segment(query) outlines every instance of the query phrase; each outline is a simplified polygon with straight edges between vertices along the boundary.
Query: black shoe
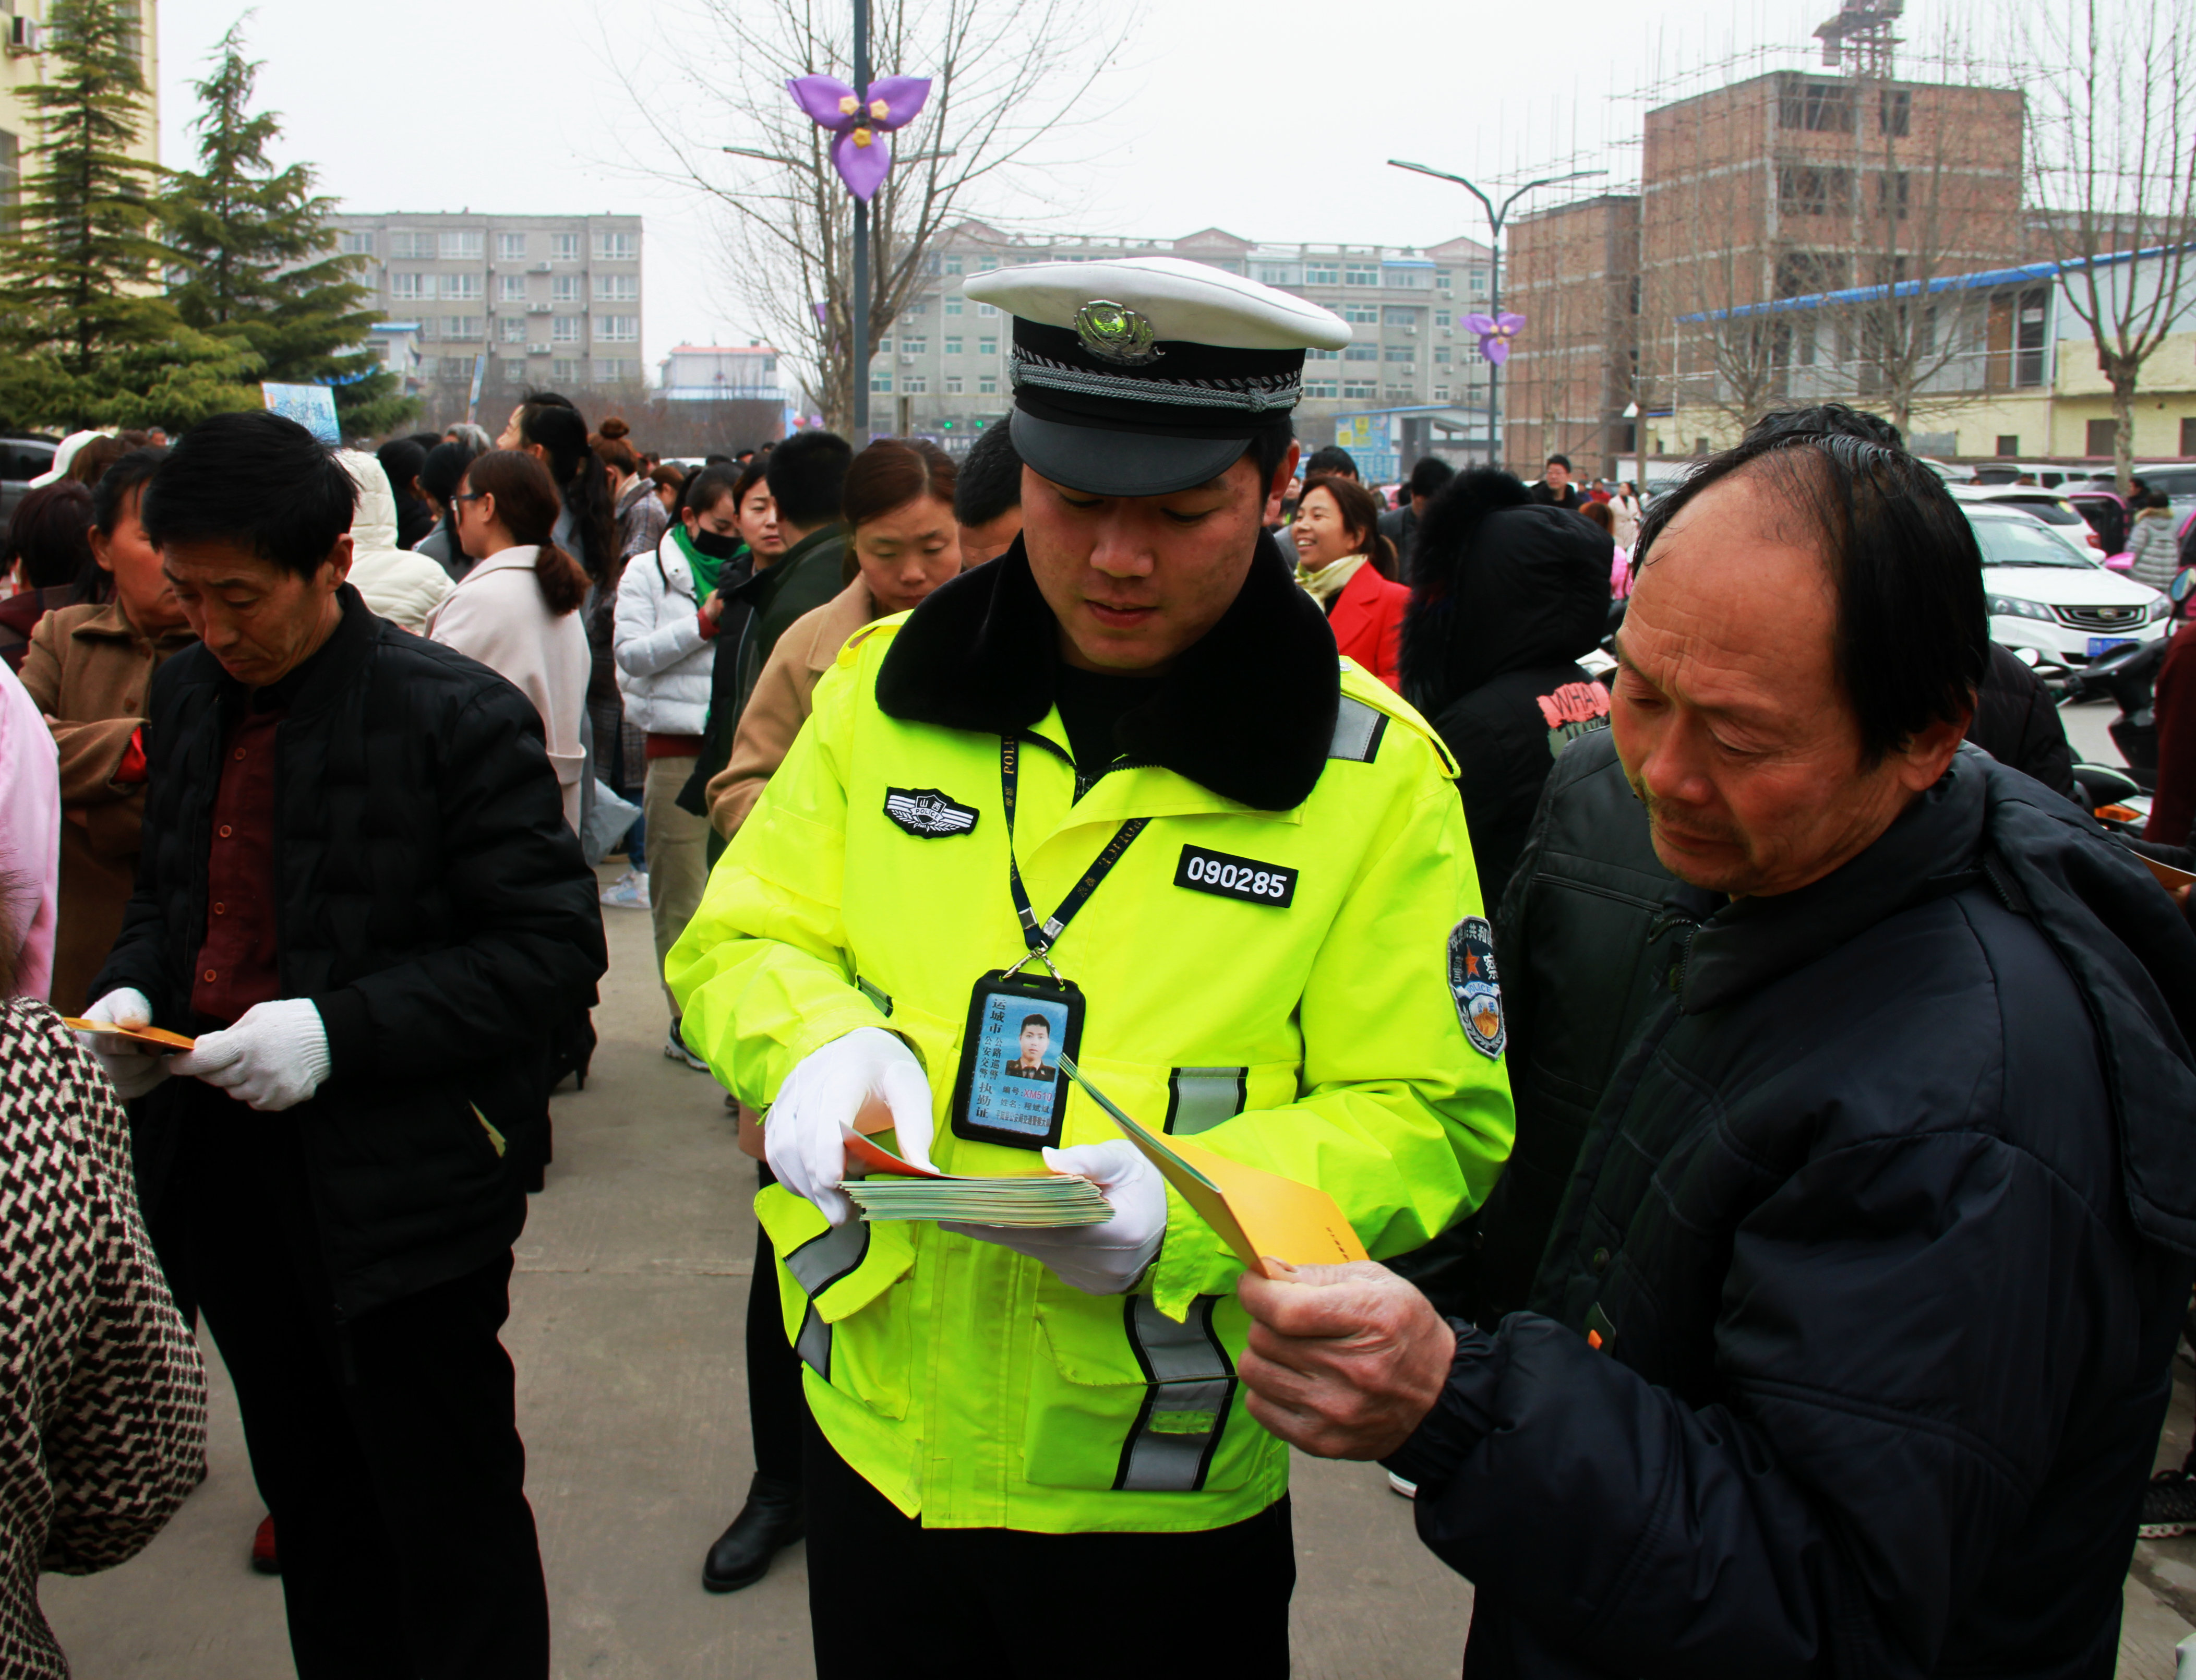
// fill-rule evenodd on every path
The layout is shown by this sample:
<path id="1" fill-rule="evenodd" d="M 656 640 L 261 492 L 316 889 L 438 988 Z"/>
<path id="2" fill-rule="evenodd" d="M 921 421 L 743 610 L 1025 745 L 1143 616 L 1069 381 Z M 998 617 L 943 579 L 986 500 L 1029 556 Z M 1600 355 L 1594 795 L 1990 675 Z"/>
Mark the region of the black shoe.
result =
<path id="1" fill-rule="evenodd" d="M 751 1585 L 764 1578 L 776 1553 L 803 1537 L 803 1505 L 800 1486 L 758 1475 L 754 1477 L 747 1500 L 737 1517 L 711 1547 L 705 1558 L 702 1583 L 708 1591 L 729 1593 Z"/>
<path id="2" fill-rule="evenodd" d="M 2196 1528 L 2196 1481 L 2185 1471 L 2166 1471 L 2155 1475 L 2143 1490 L 2138 1533 L 2143 1539 L 2164 1539 L 2182 1535 Z"/>

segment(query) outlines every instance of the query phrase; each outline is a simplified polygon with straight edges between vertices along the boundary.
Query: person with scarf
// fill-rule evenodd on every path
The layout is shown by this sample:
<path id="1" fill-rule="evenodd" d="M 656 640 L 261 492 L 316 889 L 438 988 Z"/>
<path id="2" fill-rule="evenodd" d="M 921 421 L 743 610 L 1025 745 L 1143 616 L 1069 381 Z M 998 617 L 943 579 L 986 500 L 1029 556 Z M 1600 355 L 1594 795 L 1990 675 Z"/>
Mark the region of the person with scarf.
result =
<path id="1" fill-rule="evenodd" d="M 1292 528 L 1297 558 L 1297 581 L 1324 609 L 1340 653 L 1394 688 L 1397 687 L 1401 626 L 1410 599 L 1409 589 L 1383 574 L 1393 569 L 1392 549 L 1378 530 L 1378 506 L 1372 494 L 1354 481 L 1332 475 L 1317 475 L 1308 481 Z"/>
<path id="2" fill-rule="evenodd" d="M 709 707 L 712 670 L 726 603 L 719 586 L 722 568 L 745 551 L 730 483 L 707 501 L 696 494 L 651 553 L 633 557 L 618 586 L 612 649 L 627 719 L 646 733 L 646 768 L 642 784 L 650 909 L 658 967 L 698 905 L 706 876 L 708 823 L 676 803 L 700 753 Z M 679 1038 L 677 1005 L 673 1002 L 664 1055 L 699 1071 L 705 1068 Z"/>

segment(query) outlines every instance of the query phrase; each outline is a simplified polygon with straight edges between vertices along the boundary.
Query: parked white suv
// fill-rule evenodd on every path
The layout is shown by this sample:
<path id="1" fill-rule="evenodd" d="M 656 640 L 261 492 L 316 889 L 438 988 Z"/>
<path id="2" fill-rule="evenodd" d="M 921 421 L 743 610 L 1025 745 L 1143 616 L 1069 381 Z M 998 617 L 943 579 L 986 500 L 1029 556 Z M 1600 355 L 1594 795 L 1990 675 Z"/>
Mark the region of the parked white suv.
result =
<path id="1" fill-rule="evenodd" d="M 2104 567 L 2093 551 L 2021 511 L 1970 501 L 1963 505 L 1980 546 L 1992 639 L 2012 649 L 2031 646 L 2044 659 L 2068 667 L 2080 667 L 2124 642 L 2153 640 L 2167 633 L 2171 604 L 2162 592 Z"/>

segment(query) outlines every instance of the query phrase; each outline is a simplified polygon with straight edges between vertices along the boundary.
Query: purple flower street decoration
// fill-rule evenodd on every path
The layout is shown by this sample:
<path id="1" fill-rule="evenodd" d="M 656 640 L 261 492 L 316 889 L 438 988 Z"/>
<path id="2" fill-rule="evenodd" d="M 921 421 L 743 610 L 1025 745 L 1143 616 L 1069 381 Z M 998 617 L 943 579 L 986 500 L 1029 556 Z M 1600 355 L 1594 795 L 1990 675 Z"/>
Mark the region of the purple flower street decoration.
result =
<path id="1" fill-rule="evenodd" d="M 1528 322 L 1523 315 L 1504 311 L 1494 316 L 1475 313 L 1465 316 L 1463 323 L 1466 329 L 1478 335 L 1480 353 L 1487 361 L 1499 367 L 1506 361 L 1512 341 Z"/>
<path id="2" fill-rule="evenodd" d="M 881 77 L 870 82 L 866 104 L 847 84 L 830 76 L 817 74 L 789 80 L 787 85 L 796 102 L 815 123 L 836 135 L 830 147 L 831 163 L 853 196 L 866 204 L 882 184 L 893 162 L 888 134 L 911 121 L 922 109 L 932 85 L 930 78 L 900 76 Z"/>

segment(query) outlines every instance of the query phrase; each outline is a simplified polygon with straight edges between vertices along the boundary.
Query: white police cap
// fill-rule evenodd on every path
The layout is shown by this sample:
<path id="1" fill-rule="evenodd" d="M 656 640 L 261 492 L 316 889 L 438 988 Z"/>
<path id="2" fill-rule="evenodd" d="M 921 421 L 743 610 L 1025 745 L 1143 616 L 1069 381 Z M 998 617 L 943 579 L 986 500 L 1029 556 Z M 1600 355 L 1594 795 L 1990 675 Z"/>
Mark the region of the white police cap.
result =
<path id="1" fill-rule="evenodd" d="M 1086 263 L 1038 263 L 969 277 L 964 294 L 1008 310 L 1015 317 L 1011 372 L 1016 399 L 1012 430 L 1017 453 L 1040 474 L 1072 488 L 1105 495 L 1161 495 L 1202 483 L 1228 470 L 1261 432 L 1283 428 L 1299 398 L 1305 349 L 1340 348 L 1351 341 L 1350 329 L 1332 313 L 1293 295 L 1180 258 L 1148 257 Z"/>

